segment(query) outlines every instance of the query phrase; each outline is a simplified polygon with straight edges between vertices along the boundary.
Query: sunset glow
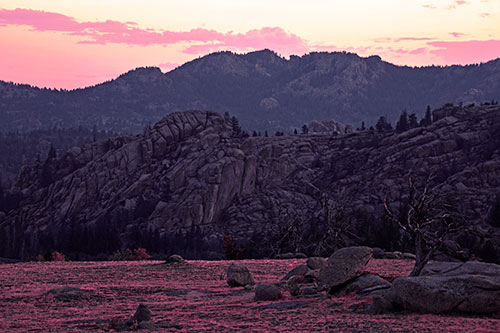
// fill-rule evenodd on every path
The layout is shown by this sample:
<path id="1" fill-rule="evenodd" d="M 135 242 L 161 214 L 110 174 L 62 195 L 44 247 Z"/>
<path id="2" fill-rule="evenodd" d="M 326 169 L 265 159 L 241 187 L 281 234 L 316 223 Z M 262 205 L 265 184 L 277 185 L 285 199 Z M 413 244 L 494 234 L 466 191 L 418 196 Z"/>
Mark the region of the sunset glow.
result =
<path id="1" fill-rule="evenodd" d="M 239 53 L 268 48 L 286 57 L 292 54 L 302 55 L 314 51 L 349 51 L 364 56 L 378 54 L 386 61 L 410 66 L 464 64 L 484 62 L 500 57 L 500 0 L 471 0 L 467 1 L 437 0 L 415 1 L 385 0 L 377 1 L 349 0 L 329 1 L 323 0 L 301 1 L 222 0 L 218 1 L 194 0 L 176 1 L 88 0 L 84 1 L 34 0 L 3 0 L 0 4 L 0 80 L 59 88 L 73 88 L 91 85 L 114 78 L 122 73 L 139 66 L 159 66 L 165 72 L 185 62 L 214 51 L 229 50 Z"/>

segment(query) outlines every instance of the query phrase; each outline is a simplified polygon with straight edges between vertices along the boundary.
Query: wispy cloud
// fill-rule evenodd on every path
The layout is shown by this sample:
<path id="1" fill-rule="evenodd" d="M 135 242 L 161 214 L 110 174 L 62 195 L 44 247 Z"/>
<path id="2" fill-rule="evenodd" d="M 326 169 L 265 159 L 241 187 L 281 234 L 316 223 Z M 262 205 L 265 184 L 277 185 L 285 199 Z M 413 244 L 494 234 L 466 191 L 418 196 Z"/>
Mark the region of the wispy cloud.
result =
<path id="1" fill-rule="evenodd" d="M 199 28 L 183 31 L 158 30 L 141 28 L 134 22 L 122 22 L 110 20 L 91 22 L 78 22 L 74 18 L 57 13 L 24 9 L 7 10 L 0 9 L 0 25 L 8 25 L 27 26 L 36 31 L 53 31 L 83 38 L 77 43 L 86 44 L 99 44 L 103 45 L 113 43 L 143 46 L 156 45 L 167 45 L 185 42 L 194 44 L 186 47 L 183 52 L 190 54 L 196 54 L 223 49 L 233 49 L 242 51 L 256 49 L 271 48 L 284 54 L 296 53 L 301 54 L 309 50 L 307 41 L 279 27 L 268 27 L 250 30 L 244 33 L 235 33 L 231 32 L 223 33 L 211 29 Z"/>
<path id="2" fill-rule="evenodd" d="M 450 32 L 449 34 L 456 38 L 459 38 L 464 36 L 464 33 L 456 32 Z"/>
<path id="3" fill-rule="evenodd" d="M 470 4 L 470 2 L 469 1 L 459 0 L 454 0 L 453 3 L 447 6 L 446 9 L 451 10 L 456 9 L 456 8 L 461 6 Z"/>
<path id="4" fill-rule="evenodd" d="M 377 38 L 373 40 L 374 42 L 379 43 L 399 43 L 405 41 L 429 41 L 437 39 L 433 37 L 405 37 L 393 38 L 389 38 L 385 37 L 387 38 Z"/>

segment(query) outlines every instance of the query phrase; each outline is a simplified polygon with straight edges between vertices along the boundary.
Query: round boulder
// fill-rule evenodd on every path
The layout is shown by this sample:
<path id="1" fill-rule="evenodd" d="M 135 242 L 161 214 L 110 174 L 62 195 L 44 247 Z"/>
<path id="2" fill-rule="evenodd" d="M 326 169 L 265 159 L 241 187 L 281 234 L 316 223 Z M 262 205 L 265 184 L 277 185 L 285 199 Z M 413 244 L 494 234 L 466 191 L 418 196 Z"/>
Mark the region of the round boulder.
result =
<path id="1" fill-rule="evenodd" d="M 179 255 L 175 254 L 170 256 L 169 256 L 166 261 L 166 263 L 185 263 L 186 261 Z"/>
<path id="2" fill-rule="evenodd" d="M 261 283 L 256 286 L 255 295 L 255 300 L 258 301 L 271 301 L 276 300 L 282 297 L 281 291 L 280 288 L 275 285 L 271 284 L 270 284 Z"/>
<path id="3" fill-rule="evenodd" d="M 230 287 L 242 287 L 248 285 L 254 285 L 255 283 L 251 274 L 247 267 L 241 264 L 232 263 L 227 270 L 227 274 L 226 281 Z"/>

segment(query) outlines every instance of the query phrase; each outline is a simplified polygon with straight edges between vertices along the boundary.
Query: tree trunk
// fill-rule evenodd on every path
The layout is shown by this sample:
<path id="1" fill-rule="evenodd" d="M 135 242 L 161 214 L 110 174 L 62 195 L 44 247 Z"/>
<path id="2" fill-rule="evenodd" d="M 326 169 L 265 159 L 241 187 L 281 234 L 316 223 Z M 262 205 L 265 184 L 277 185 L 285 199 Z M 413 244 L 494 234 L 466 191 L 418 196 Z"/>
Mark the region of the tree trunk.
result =
<path id="1" fill-rule="evenodd" d="M 434 251 L 430 251 L 426 254 L 424 254 L 424 245 L 421 234 L 417 234 L 415 240 L 415 248 L 416 260 L 415 265 L 412 271 L 409 276 L 419 276 L 422 270 L 429 260 L 431 256 Z"/>

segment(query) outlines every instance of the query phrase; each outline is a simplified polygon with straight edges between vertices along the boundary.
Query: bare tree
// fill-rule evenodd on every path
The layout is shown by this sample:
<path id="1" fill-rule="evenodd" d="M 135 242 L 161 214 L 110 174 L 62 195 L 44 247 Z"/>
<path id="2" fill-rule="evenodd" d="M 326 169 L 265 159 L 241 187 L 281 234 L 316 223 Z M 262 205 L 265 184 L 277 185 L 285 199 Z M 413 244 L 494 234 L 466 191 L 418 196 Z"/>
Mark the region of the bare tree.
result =
<path id="1" fill-rule="evenodd" d="M 385 212 L 392 221 L 397 224 L 402 231 L 410 236 L 414 242 L 416 259 L 415 265 L 409 276 L 418 276 L 426 264 L 440 247 L 446 237 L 450 234 L 464 229 L 463 224 L 458 222 L 463 219 L 461 214 L 455 213 L 451 206 L 443 202 L 443 197 L 437 195 L 430 186 L 433 176 L 432 174 L 427 178 L 424 185 L 424 189 L 420 192 L 417 188 L 410 174 L 408 176 L 408 212 L 402 216 L 397 216 L 390 207 L 388 201 L 384 199 L 384 204 Z"/>
<path id="2" fill-rule="evenodd" d="M 325 253 L 332 253 L 337 249 L 351 245 L 354 239 L 359 238 L 353 233 L 354 219 L 352 206 L 353 192 L 348 189 L 342 192 L 336 200 L 332 199 L 326 192 L 320 191 L 320 201 L 323 221 L 321 231 L 321 237 L 316 244 L 313 251 L 314 255 L 318 256 Z"/>
<path id="3" fill-rule="evenodd" d="M 269 244 L 274 255 L 280 254 L 283 248 L 287 248 L 295 253 L 299 252 L 302 244 L 302 233 L 300 220 L 295 212 L 290 207 L 285 204 L 278 206 L 278 215 L 277 232 L 275 240 Z"/>

